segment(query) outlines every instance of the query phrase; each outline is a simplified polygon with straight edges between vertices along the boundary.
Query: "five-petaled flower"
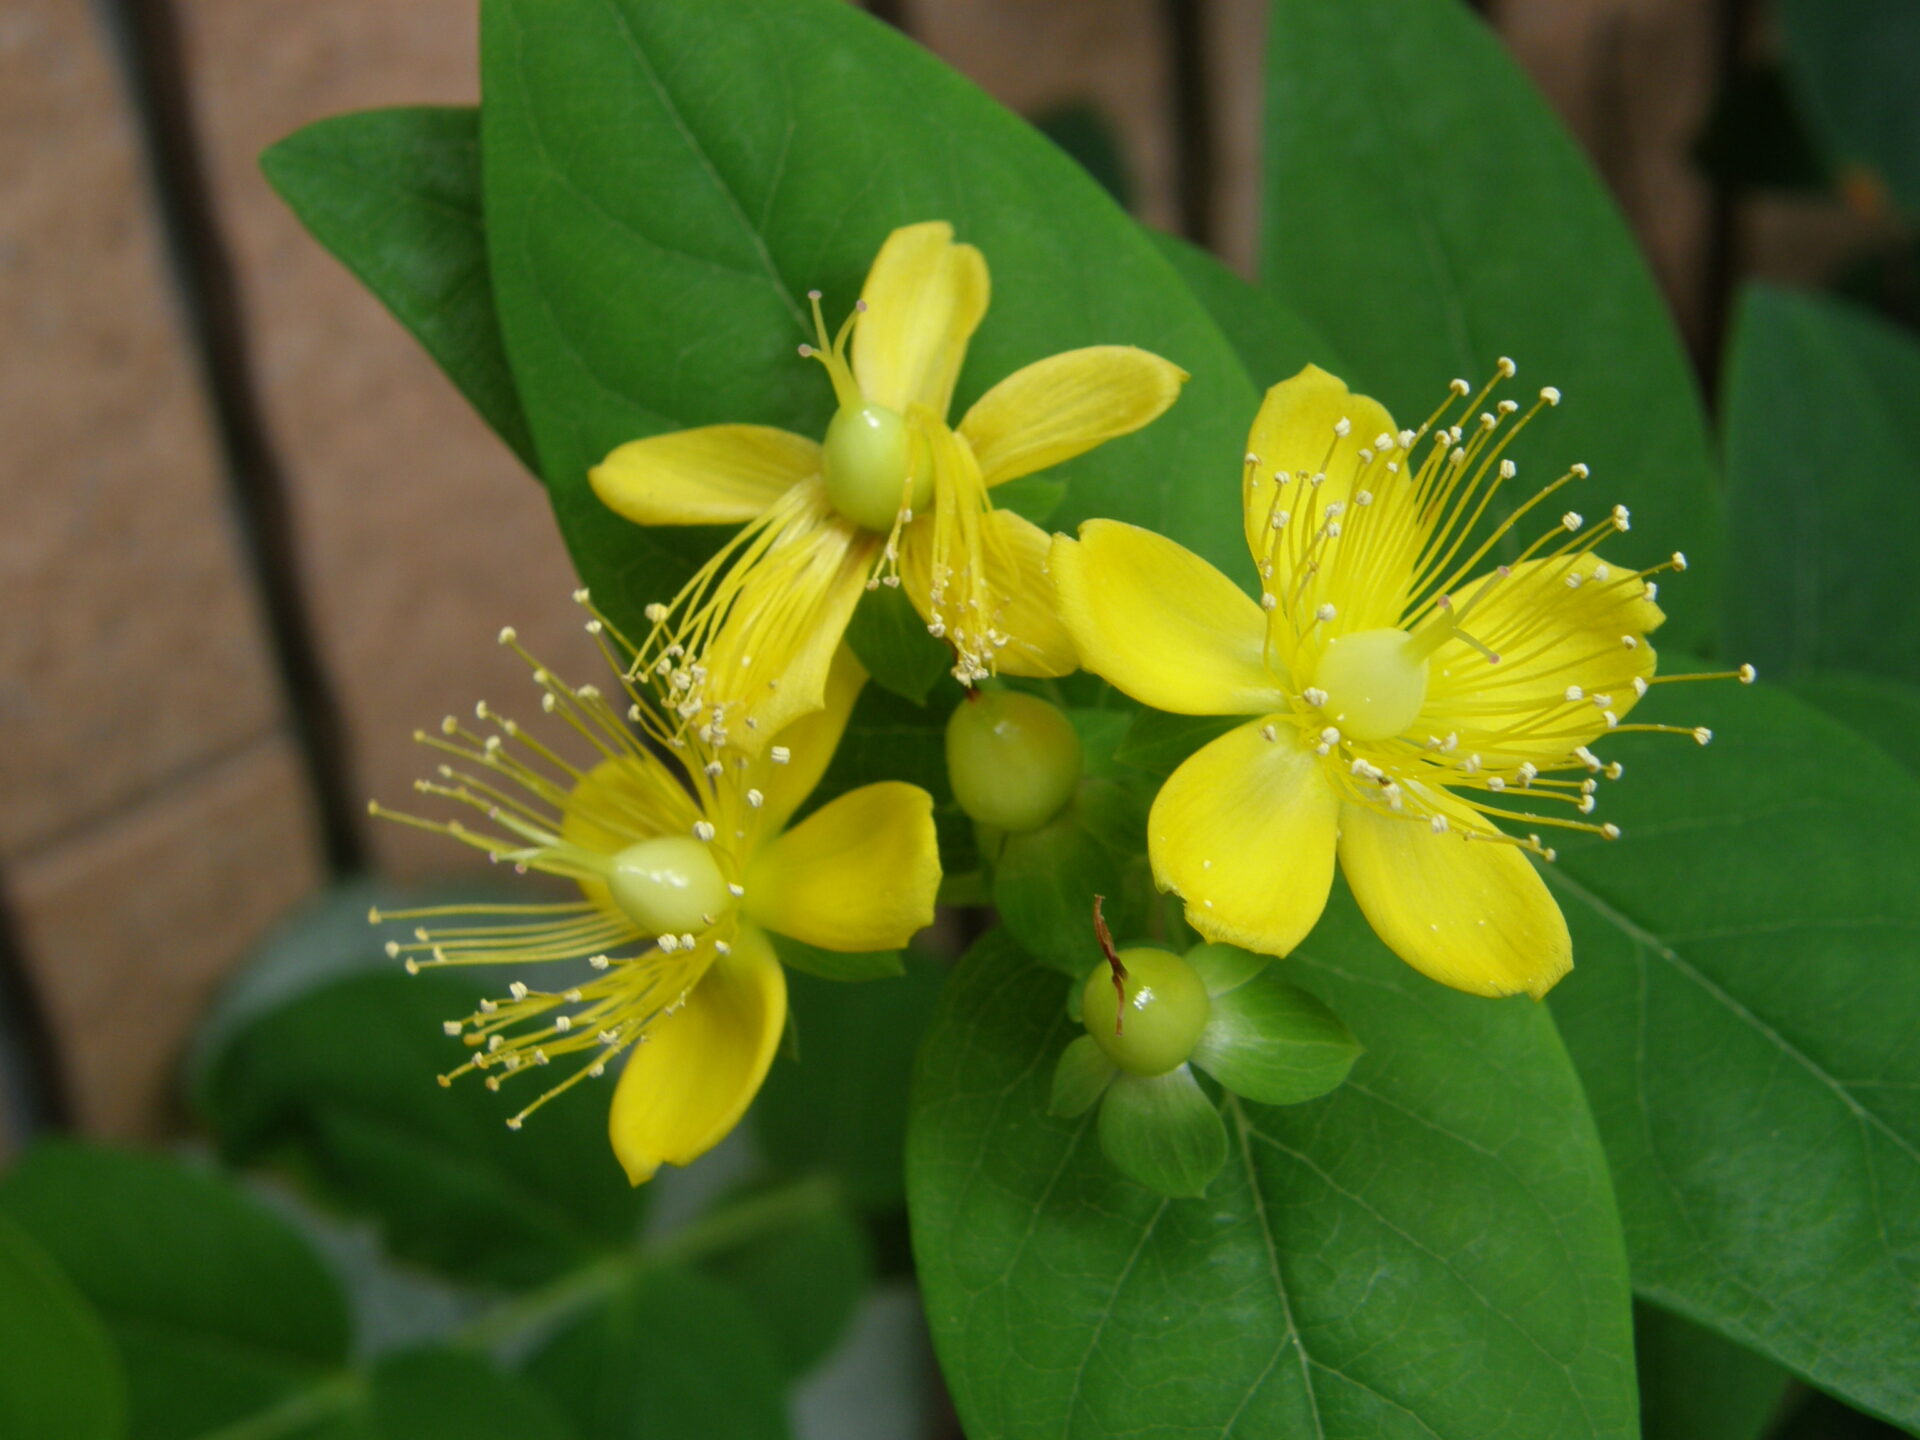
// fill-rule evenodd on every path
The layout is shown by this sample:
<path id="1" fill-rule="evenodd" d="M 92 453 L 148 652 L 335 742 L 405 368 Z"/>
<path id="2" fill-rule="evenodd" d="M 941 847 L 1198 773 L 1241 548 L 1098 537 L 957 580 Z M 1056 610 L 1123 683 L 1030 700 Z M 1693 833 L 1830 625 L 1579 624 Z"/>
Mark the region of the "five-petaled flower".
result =
<path id="1" fill-rule="evenodd" d="M 1587 469 L 1574 465 L 1483 536 L 1479 522 L 1515 467 L 1502 453 L 1520 427 L 1560 396 L 1550 387 L 1515 425 L 1510 399 L 1481 409 L 1514 366 L 1502 359 L 1496 379 L 1471 399 L 1465 381 L 1419 431 L 1400 431 L 1381 405 L 1313 366 L 1270 390 L 1252 429 L 1242 477 L 1245 534 L 1260 581 L 1257 602 L 1199 557 L 1150 531 L 1099 519 L 1055 540 L 1049 566 L 1082 664 L 1145 704 L 1179 714 L 1253 717 L 1191 755 L 1164 784 L 1149 815 L 1149 853 L 1157 883 L 1183 897 L 1189 921 L 1207 938 L 1284 956 L 1313 928 L 1328 898 L 1336 857 L 1374 931 L 1405 960 L 1441 983 L 1478 994 L 1544 993 L 1572 966 L 1568 928 L 1529 856 L 1553 858 L 1533 827 L 1569 827 L 1617 837 L 1617 828 L 1591 821 L 1598 776 L 1619 777 L 1588 746 L 1610 730 L 1672 730 L 1707 742 L 1707 731 L 1621 722 L 1654 679 L 1655 654 L 1645 637 L 1663 621 L 1649 574 L 1684 567 L 1683 556 L 1644 571 L 1606 564 L 1595 547 L 1629 527 L 1621 506 L 1591 524 L 1569 510 L 1508 562 L 1481 569 L 1515 525 Z M 1507 835 L 1499 821 L 1519 821 L 1527 833 Z"/>
<path id="2" fill-rule="evenodd" d="M 1070 351 L 1030 364 L 995 385 L 951 428 L 945 418 L 971 337 L 988 309 L 986 261 L 975 247 L 954 243 L 950 224 L 929 221 L 892 231 L 875 259 L 856 310 L 832 339 L 812 295 L 816 341 L 800 349 L 827 369 L 839 405 L 822 441 L 761 425 L 725 424 L 664 434 L 623 444 L 590 473 L 594 491 L 612 510 L 642 525 L 743 524 L 742 528 L 669 603 L 654 603 L 636 661 L 671 680 L 676 718 L 711 745 L 730 743 L 755 754 L 776 730 L 821 704 L 829 663 L 864 589 L 901 582 L 930 630 L 953 647 L 956 676 L 965 684 L 999 670 L 1018 675 L 1059 675 L 1075 669 L 1075 653 L 1053 610 L 1043 570 L 1048 538 L 1031 522 L 990 505 L 991 487 L 1052 466 L 1151 422 L 1175 400 L 1186 373 L 1136 347 L 1105 345 Z"/>
<path id="3" fill-rule="evenodd" d="M 550 1062 L 573 1061 L 574 1070 L 507 1121 L 514 1129 L 538 1105 L 627 1056 L 609 1113 L 612 1148 L 636 1185 L 665 1163 L 687 1165 L 729 1133 L 757 1093 L 786 1024 L 786 983 L 768 931 L 842 953 L 892 949 L 931 922 L 940 869 L 929 795 L 914 785 L 884 781 L 842 794 L 790 828 L 788 823 L 822 777 L 866 675 L 844 648 L 832 659 L 822 708 L 786 727 L 758 757 L 720 753 L 677 731 L 646 688 L 624 679 L 620 706 L 593 685 L 572 687 L 527 655 L 510 629 L 501 638 L 531 664 L 544 711 L 587 747 L 584 766 L 484 703 L 475 728 L 449 718 L 439 734 L 416 737 L 455 759 L 415 788 L 481 811 L 485 828 L 373 811 L 449 835 L 500 860 L 578 882 L 582 898 L 575 902 L 459 907 L 474 923 L 446 926 L 447 909 L 377 913 L 374 919 L 422 921 L 411 942 L 388 944 L 413 969 L 453 965 L 537 966 L 574 961 L 579 972 L 543 990 L 516 979 L 506 995 L 445 1026 L 471 1048 L 469 1060 L 441 1081 L 483 1070 L 490 1088 Z M 598 616 L 588 627 L 602 637 L 617 671 L 625 671 L 628 649 Z"/>

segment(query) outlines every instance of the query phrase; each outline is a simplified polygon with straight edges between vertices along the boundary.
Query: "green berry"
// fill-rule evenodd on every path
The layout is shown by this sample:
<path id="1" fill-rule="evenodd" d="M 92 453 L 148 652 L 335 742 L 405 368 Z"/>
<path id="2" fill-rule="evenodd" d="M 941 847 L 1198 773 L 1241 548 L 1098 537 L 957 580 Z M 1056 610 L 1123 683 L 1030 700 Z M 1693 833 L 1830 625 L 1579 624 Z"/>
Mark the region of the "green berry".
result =
<path id="1" fill-rule="evenodd" d="M 946 730 L 946 752 L 951 787 L 961 809 L 977 822 L 1018 834 L 1038 829 L 1059 813 L 1073 796 L 1081 775 L 1082 747 L 1078 736 L 1064 712 L 1040 699 L 1014 691 L 975 691 L 953 711 Z"/>
<path id="2" fill-rule="evenodd" d="M 1089 1034 L 1116 1065 L 1135 1075 L 1154 1076 L 1174 1070 L 1189 1058 L 1210 1016 L 1210 1001 L 1198 973 L 1179 956 L 1156 948 L 1140 947 L 1118 952 L 1128 975 L 1124 983 L 1124 1007 L 1115 987 L 1113 969 L 1103 962 L 1088 977 L 1082 993 L 1082 1017 Z"/>

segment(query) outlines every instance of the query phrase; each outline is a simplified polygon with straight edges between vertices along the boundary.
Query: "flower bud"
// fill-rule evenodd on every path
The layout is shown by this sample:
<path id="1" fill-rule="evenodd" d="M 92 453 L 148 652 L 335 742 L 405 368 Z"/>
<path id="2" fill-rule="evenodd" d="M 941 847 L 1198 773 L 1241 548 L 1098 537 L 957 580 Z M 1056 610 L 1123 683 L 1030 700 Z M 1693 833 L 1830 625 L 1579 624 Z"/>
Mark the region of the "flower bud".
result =
<path id="1" fill-rule="evenodd" d="M 1014 691 L 974 691 L 954 710 L 946 730 L 946 751 L 950 783 L 957 803 L 976 822 L 1019 834 L 1039 829 L 1063 809 L 1074 794 L 1081 776 L 1082 750 L 1080 739 L 1064 712 L 1038 698 Z"/>

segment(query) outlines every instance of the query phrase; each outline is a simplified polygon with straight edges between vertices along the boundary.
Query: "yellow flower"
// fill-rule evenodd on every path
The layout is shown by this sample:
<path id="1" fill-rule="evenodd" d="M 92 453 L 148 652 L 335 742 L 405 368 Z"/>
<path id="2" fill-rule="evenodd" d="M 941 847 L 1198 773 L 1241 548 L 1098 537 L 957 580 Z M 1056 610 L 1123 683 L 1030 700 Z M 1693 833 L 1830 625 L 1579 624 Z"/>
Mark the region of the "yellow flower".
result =
<path id="1" fill-rule="evenodd" d="M 1572 965 L 1566 923 L 1529 857 L 1553 858 L 1531 826 L 1567 827 L 1617 837 L 1617 827 L 1591 822 L 1598 776 L 1619 777 L 1587 747 L 1610 730 L 1663 730 L 1709 740 L 1707 731 L 1621 722 L 1654 679 L 1655 653 L 1644 637 L 1663 621 L 1649 574 L 1686 565 L 1682 556 L 1646 572 L 1605 564 L 1595 546 L 1629 527 L 1622 506 L 1590 525 L 1569 510 L 1509 563 L 1478 572 L 1501 539 L 1560 488 L 1588 473 L 1576 464 L 1479 540 L 1476 529 L 1496 492 L 1517 473 L 1502 453 L 1521 427 L 1560 396 L 1551 388 L 1513 425 L 1514 401 L 1481 408 L 1514 366 L 1502 359 L 1497 378 L 1447 421 L 1470 387 L 1456 379 L 1448 401 L 1417 431 L 1400 431 L 1381 405 L 1313 366 L 1270 390 L 1254 424 L 1242 473 L 1245 532 L 1260 581 L 1257 603 L 1201 558 L 1146 530 L 1099 519 L 1055 539 L 1049 564 L 1082 664 L 1144 704 L 1172 713 L 1255 717 L 1194 753 L 1164 784 L 1149 815 L 1149 851 L 1157 883 L 1183 897 L 1189 922 L 1205 937 L 1283 956 L 1308 933 L 1324 909 L 1336 856 L 1370 925 L 1400 957 L 1439 982 L 1481 995 L 1544 994 Z M 1529 827 L 1521 837 L 1502 832 L 1502 819 Z"/>
<path id="2" fill-rule="evenodd" d="M 980 251 L 953 241 L 950 224 L 929 221 L 893 231 L 871 267 L 861 299 L 837 335 L 829 340 L 817 291 L 811 294 L 816 341 L 799 348 L 826 368 L 839 404 L 822 442 L 766 426 L 730 424 L 676 432 L 623 444 L 589 474 L 595 492 L 612 510 L 641 525 L 744 524 L 671 602 L 652 604 L 637 663 L 664 667 L 678 686 L 677 715 L 709 741 L 757 752 L 768 735 L 821 703 L 829 662 L 863 590 L 901 582 L 930 629 L 955 650 L 955 675 L 966 684 L 994 672 L 1057 676 L 1076 668 L 1073 648 L 1055 618 L 1042 570 L 1048 538 L 1026 519 L 991 507 L 990 488 L 1054 465 L 1150 423 L 1175 400 L 1186 373 L 1132 346 L 1099 346 L 1063 353 L 1025 367 L 991 388 L 952 429 L 945 420 L 969 341 L 987 309 L 990 280 Z"/>
<path id="3" fill-rule="evenodd" d="M 420 920 L 410 943 L 388 943 L 410 970 L 457 965 L 578 965 L 547 990 L 514 980 L 506 995 L 445 1026 L 473 1051 L 442 1083 L 477 1069 L 490 1088 L 548 1063 L 573 1061 L 573 1071 L 506 1122 L 515 1129 L 538 1106 L 627 1055 L 609 1113 L 612 1147 L 635 1185 L 649 1179 L 661 1163 L 685 1165 L 717 1144 L 739 1120 L 762 1083 L 786 1023 L 786 985 L 768 931 L 843 953 L 896 948 L 931 921 L 940 872 L 929 794 L 898 781 L 875 784 L 841 795 L 789 829 L 789 821 L 823 775 L 866 676 L 844 649 L 832 662 L 822 708 L 786 728 L 760 757 L 722 756 L 673 730 L 648 692 L 625 681 L 626 716 L 595 686 L 571 687 L 526 654 L 510 629 L 501 638 L 533 667 L 543 710 L 585 745 L 582 765 L 482 702 L 475 728 L 451 718 L 422 742 L 456 759 L 415 789 L 479 810 L 488 823 L 481 828 L 372 810 L 455 838 L 505 862 L 575 881 L 583 898 L 567 903 L 449 907 L 376 913 L 373 920 Z M 618 672 L 627 656 L 606 643 L 612 629 L 598 616 L 591 624 Z"/>

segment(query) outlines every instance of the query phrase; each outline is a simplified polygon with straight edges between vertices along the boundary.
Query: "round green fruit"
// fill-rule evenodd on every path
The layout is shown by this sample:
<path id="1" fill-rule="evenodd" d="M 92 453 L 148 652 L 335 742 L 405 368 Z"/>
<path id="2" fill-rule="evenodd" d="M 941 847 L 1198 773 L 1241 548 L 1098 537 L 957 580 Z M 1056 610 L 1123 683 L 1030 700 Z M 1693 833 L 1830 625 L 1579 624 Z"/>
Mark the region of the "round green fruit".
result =
<path id="1" fill-rule="evenodd" d="M 1182 958 L 1164 950 L 1142 947 L 1118 952 L 1128 975 L 1124 983 L 1124 1001 L 1115 986 L 1113 969 L 1103 962 L 1088 976 L 1082 994 L 1082 1020 L 1094 1040 L 1115 1064 L 1134 1075 L 1153 1076 L 1170 1072 L 1186 1061 L 1199 1039 L 1210 1015 L 1210 1000 L 1199 974 Z"/>
<path id="2" fill-rule="evenodd" d="M 946 753 L 951 786 L 958 805 L 976 822 L 1018 834 L 1038 829 L 1058 814 L 1072 797 L 1081 777 L 1082 745 L 1067 716 L 1055 706 L 1029 695 L 1011 691 L 974 691 L 955 709 L 946 729 Z"/>

